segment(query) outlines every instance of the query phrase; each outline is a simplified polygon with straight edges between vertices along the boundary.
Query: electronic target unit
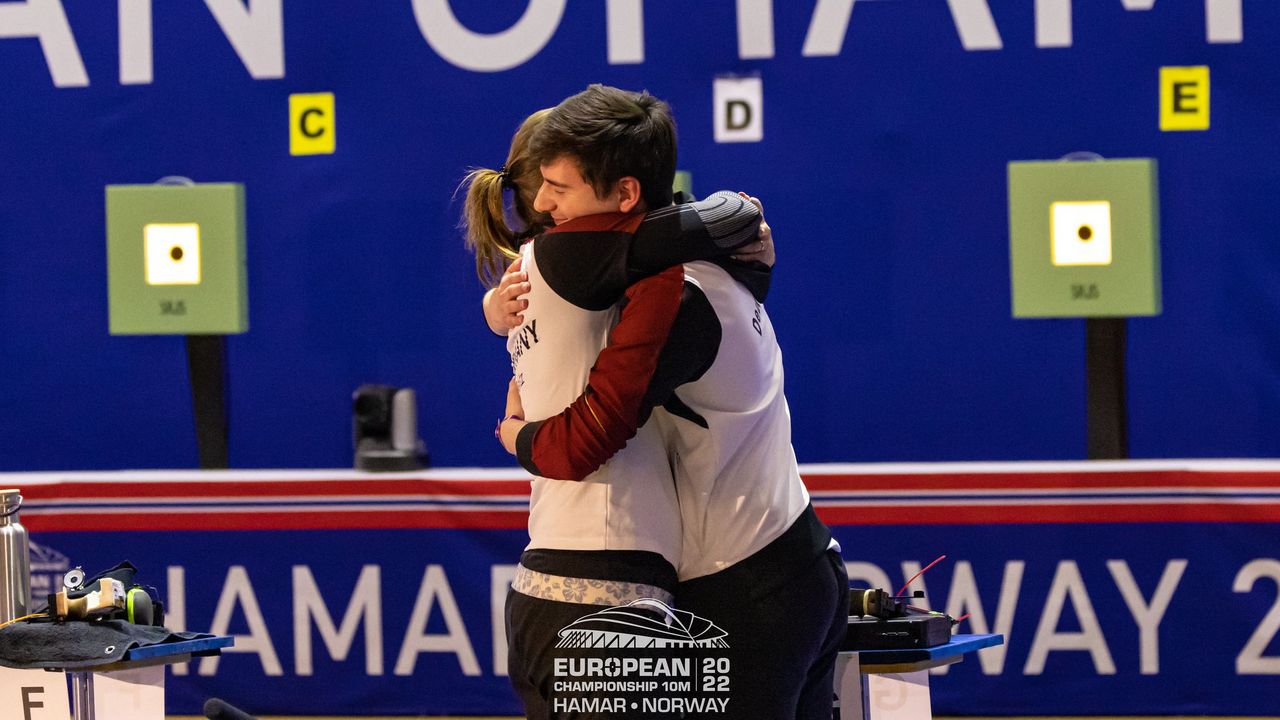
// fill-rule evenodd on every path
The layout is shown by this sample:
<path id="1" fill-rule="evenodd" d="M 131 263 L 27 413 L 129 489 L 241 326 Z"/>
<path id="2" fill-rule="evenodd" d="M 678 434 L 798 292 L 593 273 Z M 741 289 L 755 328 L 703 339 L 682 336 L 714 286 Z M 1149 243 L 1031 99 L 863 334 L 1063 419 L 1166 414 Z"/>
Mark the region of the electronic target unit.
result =
<path id="1" fill-rule="evenodd" d="M 1010 162 L 1008 166 L 1012 316 L 1019 318 L 1107 318 L 1160 315 L 1161 309 L 1157 167 L 1155 159 Z"/>
<path id="2" fill-rule="evenodd" d="M 179 334 L 184 335 L 221 335 L 245 333 L 248 327 L 245 251 L 245 187 L 234 182 L 184 185 L 107 185 L 106 200 L 110 326 L 111 335 Z"/>

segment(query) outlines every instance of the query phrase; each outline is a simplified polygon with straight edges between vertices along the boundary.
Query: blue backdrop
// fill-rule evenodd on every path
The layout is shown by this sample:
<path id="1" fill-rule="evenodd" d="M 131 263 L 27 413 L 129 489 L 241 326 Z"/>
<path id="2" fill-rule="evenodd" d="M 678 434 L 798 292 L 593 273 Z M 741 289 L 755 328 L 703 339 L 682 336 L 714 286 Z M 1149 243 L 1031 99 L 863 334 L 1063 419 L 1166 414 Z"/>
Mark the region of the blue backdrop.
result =
<path id="1" fill-rule="evenodd" d="M 849 2 L 536 1 L 531 21 L 565 10 L 548 42 L 509 70 L 466 70 L 457 52 L 432 45 L 419 22 L 442 0 L 365 3 L 253 1 L 251 17 L 236 0 L 155 3 L 137 2 L 47 0 L 0 6 L 0 470 L 194 466 L 196 459 L 183 345 L 178 337 L 108 337 L 103 186 L 152 182 L 167 174 L 246 184 L 251 331 L 228 340 L 233 467 L 332 467 L 350 464 L 350 393 L 361 382 L 384 382 L 418 389 L 422 432 L 439 466 L 506 464 L 489 431 L 501 409 L 508 361 L 478 312 L 481 288 L 461 243 L 455 187 L 469 165 L 498 166 L 522 116 L 596 82 L 646 89 L 672 102 L 680 127 L 680 167 L 692 172 L 696 191 L 741 187 L 763 198 L 781 255 L 769 307 L 786 353 L 797 451 L 801 461 L 1077 458 L 1084 454 L 1083 322 L 1012 320 L 1010 314 L 1005 166 L 1009 160 L 1054 158 L 1083 149 L 1111 157 L 1155 157 L 1160 162 L 1165 313 L 1130 323 L 1131 446 L 1135 457 L 1275 456 L 1280 448 L 1280 250 L 1273 238 L 1280 108 L 1280 4 L 1247 0 L 1239 33 L 1219 18 L 1211 32 L 1205 3 L 1165 0 L 1139 13 L 1118 0 L 1078 0 L 1068 22 L 1041 17 L 1041 45 L 1069 28 L 1069 47 L 1038 47 L 1035 3 L 1022 0 L 856 2 L 844 39 L 818 56 L 804 54 L 815 10 L 838 21 Z M 764 85 L 764 141 L 717 145 L 712 138 L 712 78 L 723 73 L 759 74 Z M 1158 127 L 1159 67 L 1208 64 L 1212 73 L 1212 129 L 1163 134 Z M 331 91 L 336 97 L 337 151 L 333 155 L 290 156 L 288 95 Z M 606 13 L 643 5 L 643 61 L 611 64 Z M 526 0 L 452 3 L 458 20 L 476 33 L 499 33 L 524 16 Z M 144 26 L 151 37 L 150 82 L 138 82 L 141 53 Z M 269 11 L 283 5 L 275 37 Z"/>

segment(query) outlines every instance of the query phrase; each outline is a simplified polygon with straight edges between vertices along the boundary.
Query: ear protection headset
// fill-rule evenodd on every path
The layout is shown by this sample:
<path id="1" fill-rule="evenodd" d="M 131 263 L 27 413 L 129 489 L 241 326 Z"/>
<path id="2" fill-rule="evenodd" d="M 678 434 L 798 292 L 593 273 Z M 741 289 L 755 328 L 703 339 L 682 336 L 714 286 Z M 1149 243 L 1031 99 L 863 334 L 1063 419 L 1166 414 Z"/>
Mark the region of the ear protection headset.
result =
<path id="1" fill-rule="evenodd" d="M 128 590 L 126 594 L 126 609 L 125 619 L 132 624 L 163 626 L 164 622 L 164 606 L 161 602 L 154 600 L 150 592 L 144 586 L 136 585 Z"/>
<path id="2" fill-rule="evenodd" d="M 154 625 L 154 605 L 149 594 L 141 586 L 135 586 L 126 592 L 126 618 L 128 622 L 141 625 Z"/>

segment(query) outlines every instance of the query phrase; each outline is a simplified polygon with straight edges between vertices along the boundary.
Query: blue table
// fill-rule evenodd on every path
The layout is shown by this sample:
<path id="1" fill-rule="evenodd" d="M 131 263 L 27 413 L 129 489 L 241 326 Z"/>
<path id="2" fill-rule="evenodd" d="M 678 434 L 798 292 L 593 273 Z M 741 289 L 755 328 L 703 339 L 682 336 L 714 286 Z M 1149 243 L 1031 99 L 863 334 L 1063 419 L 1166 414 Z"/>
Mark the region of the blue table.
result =
<path id="1" fill-rule="evenodd" d="M 835 687 L 841 720 L 919 720 L 932 717 L 928 702 L 928 669 L 959 662 L 965 654 L 1004 643 L 1004 636 L 996 634 L 953 635 L 949 643 L 928 648 L 853 651 L 840 653 L 836 664 Z M 863 676 L 881 675 L 884 683 L 892 683 L 904 699 L 900 708 L 877 707 L 870 695 L 871 681 Z"/>
<path id="2" fill-rule="evenodd" d="M 71 707 L 73 720 L 95 720 L 94 687 L 93 679 L 95 673 L 131 670 L 190 661 L 194 657 L 220 654 L 221 649 L 234 645 L 234 638 L 227 636 L 212 637 L 139 647 L 128 650 L 121 661 L 85 669 L 68 670 L 72 680 Z"/>

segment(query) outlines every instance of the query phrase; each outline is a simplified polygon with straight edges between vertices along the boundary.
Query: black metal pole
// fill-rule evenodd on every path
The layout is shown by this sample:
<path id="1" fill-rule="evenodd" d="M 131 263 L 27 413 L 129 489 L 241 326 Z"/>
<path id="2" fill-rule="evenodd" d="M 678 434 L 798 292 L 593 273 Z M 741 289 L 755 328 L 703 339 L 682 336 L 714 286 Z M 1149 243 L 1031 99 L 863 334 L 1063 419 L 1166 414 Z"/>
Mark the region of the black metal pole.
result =
<path id="1" fill-rule="evenodd" d="M 187 359 L 192 391 L 194 416 L 200 467 L 204 469 L 225 469 L 229 467 L 226 356 L 224 335 L 187 335 L 186 340 Z"/>
<path id="2" fill-rule="evenodd" d="M 1125 360 L 1127 318 L 1086 318 L 1086 398 L 1087 450 L 1089 459 L 1127 459 L 1129 454 L 1126 391 L 1126 364 Z"/>

